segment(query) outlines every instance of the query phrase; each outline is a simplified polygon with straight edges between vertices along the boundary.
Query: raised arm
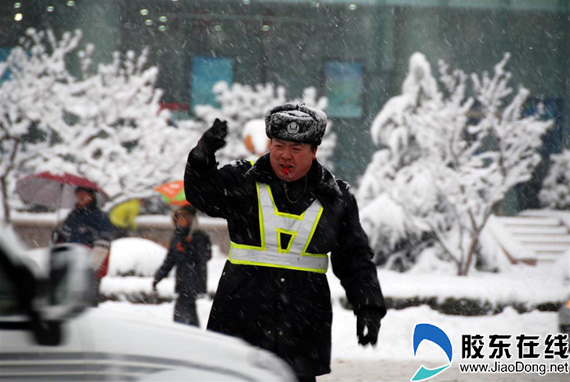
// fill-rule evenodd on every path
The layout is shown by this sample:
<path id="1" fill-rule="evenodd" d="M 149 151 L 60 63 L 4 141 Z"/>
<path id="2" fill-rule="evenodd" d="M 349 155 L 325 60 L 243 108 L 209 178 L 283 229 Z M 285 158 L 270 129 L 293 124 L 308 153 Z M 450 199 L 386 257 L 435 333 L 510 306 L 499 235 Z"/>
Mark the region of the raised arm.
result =
<path id="1" fill-rule="evenodd" d="M 203 134 L 197 145 L 190 151 L 186 165 L 184 177 L 186 198 L 195 207 L 211 216 L 223 217 L 224 203 L 225 199 L 223 195 L 227 195 L 226 188 L 223 181 L 218 173 L 217 164 L 215 156 L 215 152 L 221 148 L 226 144 L 225 139 L 228 130 L 226 121 L 222 121 L 216 119 L 212 127 Z"/>
<path id="2" fill-rule="evenodd" d="M 155 273 L 153 281 L 153 290 L 159 282 L 169 274 L 172 269 L 176 264 L 175 254 L 177 241 L 173 239 L 170 244 L 169 250 L 163 262 L 159 268 Z"/>

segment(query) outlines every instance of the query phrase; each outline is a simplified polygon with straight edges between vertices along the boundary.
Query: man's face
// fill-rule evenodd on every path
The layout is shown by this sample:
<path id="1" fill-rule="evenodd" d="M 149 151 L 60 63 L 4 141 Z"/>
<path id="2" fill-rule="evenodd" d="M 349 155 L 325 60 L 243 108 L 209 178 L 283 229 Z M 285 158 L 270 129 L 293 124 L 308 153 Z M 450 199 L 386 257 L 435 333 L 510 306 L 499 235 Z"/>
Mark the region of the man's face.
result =
<path id="1" fill-rule="evenodd" d="M 276 139 L 272 139 L 270 145 L 270 160 L 273 171 L 280 179 L 289 182 L 300 179 L 307 174 L 316 156 L 317 148 L 313 149 L 311 145 L 306 143 L 299 143 Z"/>
<path id="2" fill-rule="evenodd" d="M 93 195 L 89 192 L 84 190 L 80 190 L 76 192 L 76 196 L 77 206 L 81 208 L 84 208 L 90 205 L 93 201 Z"/>

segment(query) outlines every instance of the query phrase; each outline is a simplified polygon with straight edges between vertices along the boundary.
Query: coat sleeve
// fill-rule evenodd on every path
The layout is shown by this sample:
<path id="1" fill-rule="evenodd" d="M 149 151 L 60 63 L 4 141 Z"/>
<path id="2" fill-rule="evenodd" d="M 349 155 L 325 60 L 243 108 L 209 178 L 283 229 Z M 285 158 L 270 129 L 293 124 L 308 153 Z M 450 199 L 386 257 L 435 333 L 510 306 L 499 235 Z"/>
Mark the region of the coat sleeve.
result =
<path id="1" fill-rule="evenodd" d="M 241 188 L 236 186 L 242 184 L 245 172 L 251 167 L 250 163 L 244 160 L 235 162 L 218 169 L 213 154 L 208 160 L 204 160 L 197 153 L 196 146 L 189 154 L 185 170 L 184 179 L 185 192 L 187 200 L 196 208 L 210 216 L 217 217 L 228 218 L 240 203 L 235 202 L 239 195 Z"/>
<path id="2" fill-rule="evenodd" d="M 354 197 L 348 190 L 348 185 L 342 181 L 340 187 L 343 194 L 344 210 L 339 238 L 339 245 L 331 254 L 331 261 L 334 274 L 339 278 L 346 292 L 347 298 L 356 313 L 364 309 L 371 309 L 378 310 L 383 317 L 386 312 L 386 308 L 378 277 L 376 265 L 372 262 L 373 252 L 368 242 L 368 238 L 361 225 L 358 212 L 357 203 Z"/>
<path id="3" fill-rule="evenodd" d="M 65 241 L 67 241 L 70 237 L 73 230 L 73 228 L 76 224 L 75 222 L 74 211 L 76 210 L 72 210 L 68 215 L 64 221 L 59 228 L 60 231 L 63 236 Z"/>
<path id="4" fill-rule="evenodd" d="M 107 214 L 101 211 L 100 211 L 98 220 L 98 224 L 96 236 L 93 240 L 105 240 L 110 242 L 115 238 L 116 234 L 116 228 L 111 222 Z"/>
<path id="5" fill-rule="evenodd" d="M 171 241 L 169 250 L 162 264 L 155 274 L 154 279 L 155 282 L 158 282 L 165 278 L 176 264 L 175 253 L 177 240 L 175 236 Z"/>

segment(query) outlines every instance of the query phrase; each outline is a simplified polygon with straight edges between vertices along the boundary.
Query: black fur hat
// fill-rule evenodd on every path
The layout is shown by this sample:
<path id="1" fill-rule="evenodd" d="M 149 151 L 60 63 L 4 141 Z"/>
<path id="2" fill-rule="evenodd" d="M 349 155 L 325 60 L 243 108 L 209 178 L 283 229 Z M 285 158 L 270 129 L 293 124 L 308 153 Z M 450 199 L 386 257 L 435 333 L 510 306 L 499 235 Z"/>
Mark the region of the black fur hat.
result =
<path id="1" fill-rule="evenodd" d="M 325 132 L 327 121 L 326 113 L 318 109 L 309 107 L 303 104 L 299 105 L 293 104 L 285 104 L 275 107 L 268 111 L 265 117 L 266 133 L 268 137 L 302 143 L 306 143 L 318 146 L 321 144 Z"/>

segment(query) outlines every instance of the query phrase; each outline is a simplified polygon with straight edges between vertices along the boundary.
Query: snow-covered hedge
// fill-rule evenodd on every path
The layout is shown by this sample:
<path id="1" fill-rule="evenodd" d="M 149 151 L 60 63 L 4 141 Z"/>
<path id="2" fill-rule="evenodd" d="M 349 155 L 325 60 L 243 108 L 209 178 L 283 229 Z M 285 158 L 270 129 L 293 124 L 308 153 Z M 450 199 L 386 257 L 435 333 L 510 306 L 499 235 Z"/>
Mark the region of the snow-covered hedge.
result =
<path id="1" fill-rule="evenodd" d="M 111 247 L 111 253 L 109 261 L 109 266 L 108 277 L 126 276 L 152 277 L 163 262 L 167 252 L 166 248 L 150 240 L 139 238 L 122 238 L 113 241 Z"/>
<path id="2" fill-rule="evenodd" d="M 532 267 L 522 265 L 513 267 L 508 273 L 495 273 L 475 272 L 468 278 L 450 275 L 449 267 L 453 268 L 452 264 L 439 261 L 433 258 L 424 258 L 424 262 L 415 267 L 411 273 L 403 273 L 379 269 L 378 276 L 389 308 L 398 309 L 420 305 L 430 305 L 433 309 L 449 314 L 476 315 L 497 313 L 510 306 L 521 312 L 537 309 L 552 311 L 557 309 L 567 296 L 568 284 L 570 280 L 570 253 L 551 266 Z M 104 299 L 118 301 L 129 301 L 135 303 L 158 303 L 170 301 L 176 298 L 174 291 L 174 271 L 158 285 L 156 292 L 152 290 L 152 282 L 154 273 L 161 264 L 166 253 L 166 249 L 148 240 L 135 238 L 125 238 L 113 242 L 111 256 L 109 275 L 102 280 L 101 291 Z M 214 245 L 212 259 L 208 263 L 208 298 L 213 298 L 226 260 L 226 256 Z M 329 281 L 333 302 L 339 302 L 346 308 L 350 308 L 346 302 L 345 293 L 338 279 L 330 270 L 327 275 Z"/>

